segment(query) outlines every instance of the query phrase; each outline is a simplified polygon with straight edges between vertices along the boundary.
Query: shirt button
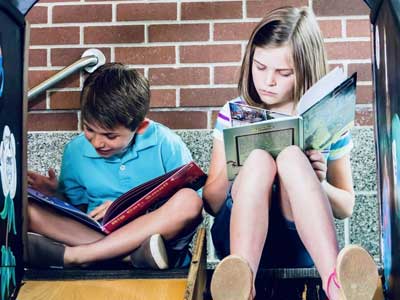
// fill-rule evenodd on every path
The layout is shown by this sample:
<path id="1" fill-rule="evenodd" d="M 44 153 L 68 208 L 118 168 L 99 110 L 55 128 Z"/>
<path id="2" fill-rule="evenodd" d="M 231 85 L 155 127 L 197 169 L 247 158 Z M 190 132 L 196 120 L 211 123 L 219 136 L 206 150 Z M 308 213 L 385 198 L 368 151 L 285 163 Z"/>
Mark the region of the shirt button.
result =
<path id="1" fill-rule="evenodd" d="M 120 167 L 120 171 L 124 171 L 126 168 L 126 166 L 125 165 L 121 165 Z"/>

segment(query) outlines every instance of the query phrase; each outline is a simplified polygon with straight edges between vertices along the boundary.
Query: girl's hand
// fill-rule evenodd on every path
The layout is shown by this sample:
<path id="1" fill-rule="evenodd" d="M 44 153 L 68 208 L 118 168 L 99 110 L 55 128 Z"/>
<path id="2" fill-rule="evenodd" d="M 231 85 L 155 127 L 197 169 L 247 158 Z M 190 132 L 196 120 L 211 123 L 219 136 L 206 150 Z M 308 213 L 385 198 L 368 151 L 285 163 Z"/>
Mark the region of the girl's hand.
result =
<path id="1" fill-rule="evenodd" d="M 28 186 L 29 186 L 49 196 L 51 196 L 55 194 L 57 190 L 58 186 L 58 182 L 54 169 L 50 168 L 49 167 L 48 173 L 48 177 L 34 172 L 30 171 L 27 172 L 28 182 Z"/>
<path id="2" fill-rule="evenodd" d="M 316 150 L 308 150 L 307 149 L 306 154 L 310 161 L 311 165 L 313 168 L 320 182 L 324 181 L 326 178 L 327 169 L 327 165 L 324 157 L 321 152 L 320 152 Z"/>
<path id="3" fill-rule="evenodd" d="M 105 202 L 94 209 L 88 215 L 97 221 L 103 218 L 108 208 L 112 203 L 114 201 L 105 201 Z"/>

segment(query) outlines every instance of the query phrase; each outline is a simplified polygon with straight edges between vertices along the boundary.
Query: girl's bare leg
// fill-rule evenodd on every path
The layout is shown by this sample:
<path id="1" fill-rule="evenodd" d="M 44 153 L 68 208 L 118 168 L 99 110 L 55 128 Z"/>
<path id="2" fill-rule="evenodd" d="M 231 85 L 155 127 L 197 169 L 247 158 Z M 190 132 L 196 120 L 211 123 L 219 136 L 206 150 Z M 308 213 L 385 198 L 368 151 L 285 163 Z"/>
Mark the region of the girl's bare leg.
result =
<path id="1" fill-rule="evenodd" d="M 338 253 L 338 246 L 332 212 L 328 199 L 308 159 L 299 148 L 295 146 L 291 146 L 282 151 L 276 160 L 281 187 L 281 197 L 283 214 L 289 220 L 294 220 L 299 235 L 306 248 L 310 254 L 321 277 L 325 288 L 329 276 L 334 270 Z"/>
<path id="2" fill-rule="evenodd" d="M 39 205 L 30 201 L 28 203 L 28 230 L 41 234 L 67 245 L 72 246 L 80 245 L 94 242 L 102 239 L 104 235 L 72 219 L 59 214 L 53 210 Z"/>
<path id="3" fill-rule="evenodd" d="M 254 150 L 248 157 L 235 180 L 232 189 L 233 206 L 232 209 L 230 227 L 230 246 L 231 254 L 239 255 L 249 263 L 255 278 L 264 246 L 268 230 L 270 201 L 273 182 L 276 175 L 276 168 L 274 159 L 266 152 L 261 150 Z"/>
<path id="4" fill-rule="evenodd" d="M 159 233 L 167 240 L 171 239 L 184 230 L 197 226 L 201 218 L 202 205 L 202 201 L 196 192 L 190 189 L 183 189 L 179 191 L 160 208 L 150 213 L 144 215 L 130 222 L 102 239 L 90 244 L 87 244 L 74 247 L 66 247 L 64 258 L 65 265 L 78 265 L 125 255 L 138 247 L 147 238 L 153 234 Z"/>

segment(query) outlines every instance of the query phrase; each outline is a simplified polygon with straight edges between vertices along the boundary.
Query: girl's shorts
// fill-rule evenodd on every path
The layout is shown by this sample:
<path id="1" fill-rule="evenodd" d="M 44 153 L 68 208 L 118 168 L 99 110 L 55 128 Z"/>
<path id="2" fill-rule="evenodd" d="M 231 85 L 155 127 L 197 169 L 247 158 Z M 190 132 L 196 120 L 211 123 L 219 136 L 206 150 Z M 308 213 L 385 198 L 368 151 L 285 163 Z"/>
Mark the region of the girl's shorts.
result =
<path id="1" fill-rule="evenodd" d="M 271 209 L 269 215 L 270 219 L 268 233 L 260 263 L 260 267 L 277 268 L 293 268 L 312 267 L 314 264 L 308 252 L 305 248 L 299 236 L 294 223 L 286 219 L 283 215 L 280 208 L 278 195 L 278 191 L 273 191 Z M 230 221 L 233 202 L 230 189 L 226 201 L 216 216 L 211 231 L 212 237 L 217 257 L 220 259 L 230 254 Z"/>

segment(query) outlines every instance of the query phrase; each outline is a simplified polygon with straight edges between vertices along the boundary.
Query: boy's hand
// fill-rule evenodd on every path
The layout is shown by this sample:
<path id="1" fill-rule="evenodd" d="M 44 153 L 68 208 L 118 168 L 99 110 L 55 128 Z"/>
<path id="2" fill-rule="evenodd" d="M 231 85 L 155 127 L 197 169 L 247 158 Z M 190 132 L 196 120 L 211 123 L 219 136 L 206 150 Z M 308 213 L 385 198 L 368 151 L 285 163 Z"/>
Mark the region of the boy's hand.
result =
<path id="1" fill-rule="evenodd" d="M 322 154 L 322 153 L 316 150 L 307 150 L 306 153 L 315 172 L 320 182 L 324 181 L 326 178 L 327 169 L 327 165 L 323 155 Z"/>
<path id="2" fill-rule="evenodd" d="M 103 218 L 108 208 L 112 203 L 114 201 L 105 201 L 105 202 L 94 209 L 89 213 L 89 216 L 96 220 L 99 220 Z"/>
<path id="3" fill-rule="evenodd" d="M 30 171 L 27 172 L 28 182 L 28 186 L 29 186 L 49 196 L 51 196 L 55 194 L 57 190 L 58 186 L 58 182 L 54 169 L 50 168 L 49 167 L 48 173 L 48 177 L 42 175 L 34 172 Z"/>

